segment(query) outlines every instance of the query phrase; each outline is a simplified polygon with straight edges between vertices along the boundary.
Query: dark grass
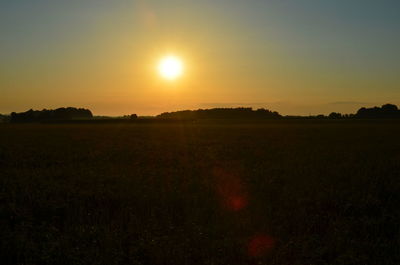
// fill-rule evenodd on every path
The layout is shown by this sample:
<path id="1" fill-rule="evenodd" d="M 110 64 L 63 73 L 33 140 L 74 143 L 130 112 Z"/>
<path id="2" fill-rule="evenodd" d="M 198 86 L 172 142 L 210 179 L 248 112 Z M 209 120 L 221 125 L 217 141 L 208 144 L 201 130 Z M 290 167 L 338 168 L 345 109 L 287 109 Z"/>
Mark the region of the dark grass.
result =
<path id="1" fill-rule="evenodd" d="M 270 264 L 400 264 L 400 123 L 392 121 L 382 122 L 326 122 L 279 121 L 256 124 L 122 124 L 0 125 L 0 264 Z M 239 196 L 243 201 L 230 207 L 229 196 Z"/>

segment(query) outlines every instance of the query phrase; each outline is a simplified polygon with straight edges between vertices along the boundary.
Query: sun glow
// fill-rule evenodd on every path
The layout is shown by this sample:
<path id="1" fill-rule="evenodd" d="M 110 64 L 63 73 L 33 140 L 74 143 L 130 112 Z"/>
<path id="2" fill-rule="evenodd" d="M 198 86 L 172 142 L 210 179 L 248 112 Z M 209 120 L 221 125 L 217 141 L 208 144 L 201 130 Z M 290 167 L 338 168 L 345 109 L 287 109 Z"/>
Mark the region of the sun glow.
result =
<path id="1" fill-rule="evenodd" d="M 183 68 L 184 68 L 182 60 L 178 57 L 170 55 L 171 56 L 167 56 L 162 59 L 161 60 L 158 65 L 158 71 L 160 75 L 164 78 L 168 80 L 174 80 L 181 76 L 183 73 Z"/>

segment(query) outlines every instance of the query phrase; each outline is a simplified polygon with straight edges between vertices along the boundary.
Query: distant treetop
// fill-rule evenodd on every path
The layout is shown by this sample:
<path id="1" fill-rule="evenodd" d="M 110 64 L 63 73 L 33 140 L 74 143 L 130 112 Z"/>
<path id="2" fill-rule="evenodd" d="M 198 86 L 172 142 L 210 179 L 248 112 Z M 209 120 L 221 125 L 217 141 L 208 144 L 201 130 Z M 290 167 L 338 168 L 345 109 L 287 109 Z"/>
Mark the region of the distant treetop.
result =
<path id="1" fill-rule="evenodd" d="M 390 104 L 386 104 L 381 107 L 381 108 L 377 107 L 369 108 L 363 108 L 359 109 L 355 116 L 357 118 L 400 118 L 400 111 L 396 105 Z"/>
<path id="2" fill-rule="evenodd" d="M 265 109 L 260 109 L 254 110 L 251 108 L 215 108 L 211 109 L 187 110 L 173 112 L 169 112 L 163 113 L 157 116 L 157 118 L 168 119 L 247 119 L 262 118 L 268 119 L 281 118 L 282 116 L 277 112 L 273 112 L 269 110 Z"/>
<path id="3" fill-rule="evenodd" d="M 52 121 L 57 120 L 66 120 L 87 119 L 91 119 L 93 116 L 91 111 L 87 109 L 79 108 L 67 107 L 69 108 L 59 108 L 54 110 L 50 110 L 44 109 L 40 111 L 31 109 L 25 112 L 18 113 L 12 112 L 10 121 L 15 123 L 32 122 Z"/>

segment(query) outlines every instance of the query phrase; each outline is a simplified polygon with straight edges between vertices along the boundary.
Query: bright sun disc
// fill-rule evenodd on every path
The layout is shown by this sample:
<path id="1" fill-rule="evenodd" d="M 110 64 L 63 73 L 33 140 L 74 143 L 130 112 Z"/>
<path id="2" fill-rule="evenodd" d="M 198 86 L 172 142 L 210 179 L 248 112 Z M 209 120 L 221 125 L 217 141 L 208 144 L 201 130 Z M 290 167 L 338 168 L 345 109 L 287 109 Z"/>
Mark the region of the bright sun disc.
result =
<path id="1" fill-rule="evenodd" d="M 161 60 L 158 66 L 158 70 L 161 76 L 166 79 L 170 80 L 174 80 L 182 75 L 183 71 L 183 64 L 181 60 L 178 57 L 174 56 L 167 56 Z"/>

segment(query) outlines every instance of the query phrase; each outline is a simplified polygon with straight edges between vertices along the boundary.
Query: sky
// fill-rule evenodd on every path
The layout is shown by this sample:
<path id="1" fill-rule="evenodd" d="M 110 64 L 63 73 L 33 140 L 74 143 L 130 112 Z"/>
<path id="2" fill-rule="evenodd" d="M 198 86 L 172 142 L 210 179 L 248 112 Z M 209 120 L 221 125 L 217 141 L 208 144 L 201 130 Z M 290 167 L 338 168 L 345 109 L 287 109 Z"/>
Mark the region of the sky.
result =
<path id="1" fill-rule="evenodd" d="M 203 108 L 240 106 L 271 109 L 285 115 L 327 114 L 331 112 L 354 113 L 360 108 L 388 103 L 400 104 L 400 0 L 253 0 L 147 0 L 0 0 L 0 113 L 72 106 L 88 108 L 96 115 L 110 115 L 115 116 L 136 113 L 140 115 L 153 115 L 168 111 Z M 156 70 L 157 64 L 162 57 L 171 54 L 179 56 L 185 64 L 184 76 L 174 81 L 162 79 Z"/>

